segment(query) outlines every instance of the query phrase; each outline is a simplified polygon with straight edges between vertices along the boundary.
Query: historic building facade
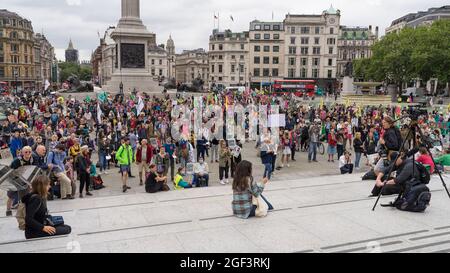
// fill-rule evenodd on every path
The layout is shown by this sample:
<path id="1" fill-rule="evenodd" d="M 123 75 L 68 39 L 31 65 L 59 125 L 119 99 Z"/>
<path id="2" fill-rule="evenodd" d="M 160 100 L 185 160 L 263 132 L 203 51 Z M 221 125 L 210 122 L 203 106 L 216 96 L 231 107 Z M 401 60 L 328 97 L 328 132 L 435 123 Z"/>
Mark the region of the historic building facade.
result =
<path id="1" fill-rule="evenodd" d="M 268 85 L 277 79 L 283 79 L 285 75 L 285 56 L 284 52 L 285 38 L 285 31 L 283 22 L 262 22 L 255 20 L 250 23 L 249 40 L 249 81 L 254 87 L 259 89 L 264 86 Z"/>
<path id="2" fill-rule="evenodd" d="M 249 32 L 245 31 L 246 32 L 233 33 L 232 31 L 228 30 L 221 32 L 215 29 L 209 39 L 209 52 L 208 56 L 209 66 L 209 83 L 213 86 L 243 86 L 248 82 L 249 68 Z"/>
<path id="3" fill-rule="evenodd" d="M 180 54 L 176 54 L 176 63 L 175 67 L 176 79 L 177 83 L 191 84 L 195 79 L 200 78 L 205 82 L 206 87 L 208 83 L 209 73 L 208 54 L 205 50 L 200 48 L 195 50 L 185 50 Z"/>
<path id="4" fill-rule="evenodd" d="M 292 79 L 309 79 L 316 80 L 318 85 L 326 89 L 330 89 L 337 84 L 336 80 L 338 53 L 338 42 L 340 22 L 340 11 L 332 7 L 326 10 L 320 15 L 294 15 L 288 14 L 284 20 L 285 34 L 285 45 L 284 49 L 285 57 L 285 78 Z"/>
<path id="5" fill-rule="evenodd" d="M 416 28 L 414 27 L 425 25 L 429 25 L 438 20 L 443 19 L 450 19 L 450 5 L 446 5 L 438 8 L 431 8 L 426 11 L 422 11 L 415 13 L 411 13 L 393 21 L 391 25 L 386 30 L 386 34 L 399 32 L 402 29 L 406 27 L 411 27 Z"/>
<path id="6" fill-rule="evenodd" d="M 70 63 L 74 63 L 78 64 L 79 62 L 79 54 L 78 50 L 74 48 L 72 40 L 70 39 L 68 47 L 65 52 L 65 61 Z"/>
<path id="7" fill-rule="evenodd" d="M 379 28 L 377 26 L 374 33 L 372 26 L 366 27 L 351 27 L 341 26 L 339 31 L 338 48 L 337 73 L 337 77 L 341 79 L 346 76 L 352 76 L 353 74 L 352 64 L 353 60 L 360 59 L 369 58 L 372 56 L 372 52 L 371 48 L 378 39 L 379 32 Z"/>

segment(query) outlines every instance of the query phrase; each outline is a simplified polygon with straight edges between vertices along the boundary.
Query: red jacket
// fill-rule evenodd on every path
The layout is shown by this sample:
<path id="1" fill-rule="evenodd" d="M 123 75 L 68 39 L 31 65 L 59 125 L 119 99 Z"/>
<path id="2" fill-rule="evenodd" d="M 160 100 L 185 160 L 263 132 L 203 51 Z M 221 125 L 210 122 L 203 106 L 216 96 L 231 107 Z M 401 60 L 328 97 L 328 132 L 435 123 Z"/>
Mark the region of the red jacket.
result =
<path id="1" fill-rule="evenodd" d="M 149 144 L 147 145 L 146 158 L 147 164 L 150 164 L 153 156 L 153 147 Z M 136 161 L 137 163 L 141 163 L 142 161 L 142 147 L 140 147 L 137 149 L 136 156 Z"/>

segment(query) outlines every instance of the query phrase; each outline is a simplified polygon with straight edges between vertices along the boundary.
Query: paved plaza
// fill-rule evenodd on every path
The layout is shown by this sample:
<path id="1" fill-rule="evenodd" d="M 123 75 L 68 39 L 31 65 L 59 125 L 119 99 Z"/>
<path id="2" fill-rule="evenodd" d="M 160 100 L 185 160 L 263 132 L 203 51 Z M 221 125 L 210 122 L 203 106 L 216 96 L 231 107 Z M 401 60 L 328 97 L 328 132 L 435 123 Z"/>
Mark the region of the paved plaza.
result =
<path id="1" fill-rule="evenodd" d="M 372 181 L 361 182 L 362 173 L 344 176 L 338 175 L 337 167 L 320 156 L 319 163 L 307 164 L 306 153 L 299 153 L 291 168 L 277 172 L 274 179 L 266 188 L 265 195 L 276 208 L 267 218 L 244 220 L 233 217 L 231 209 L 232 187 L 218 185 L 217 166 L 212 164 L 211 187 L 146 195 L 143 187 L 138 187 L 138 179 L 131 180 L 132 190 L 125 194 L 120 192 L 120 178 L 115 168 L 104 178 L 107 188 L 96 192 L 94 197 L 69 201 L 58 201 L 48 202 L 51 214 L 63 216 L 67 224 L 72 226 L 73 232 L 70 236 L 47 239 L 25 241 L 23 233 L 18 229 L 15 218 L 0 217 L 0 252 L 49 252 L 53 253 L 80 252 L 146 252 L 151 253 L 182 252 L 229 252 L 271 252 L 291 253 L 296 252 L 401 252 L 450 252 L 450 201 L 446 195 L 438 178 L 434 177 L 430 185 L 433 195 L 431 207 L 424 213 L 416 214 L 380 207 L 374 212 L 370 211 L 376 200 L 367 197 L 373 185 Z M 262 170 L 252 144 L 248 143 L 244 148 L 244 159 L 248 159 L 255 164 L 254 172 L 257 180 L 261 178 Z M 388 203 L 394 197 L 384 197 L 381 202 Z M 0 211 L 4 216 L 4 205 Z"/>

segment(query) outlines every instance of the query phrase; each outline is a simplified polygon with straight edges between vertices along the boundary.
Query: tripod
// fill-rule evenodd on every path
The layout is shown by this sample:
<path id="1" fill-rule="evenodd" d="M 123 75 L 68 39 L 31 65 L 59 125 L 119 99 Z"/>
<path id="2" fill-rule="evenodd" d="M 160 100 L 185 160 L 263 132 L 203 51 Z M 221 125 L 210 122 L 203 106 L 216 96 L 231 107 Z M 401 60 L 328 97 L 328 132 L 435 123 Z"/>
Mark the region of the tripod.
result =
<path id="1" fill-rule="evenodd" d="M 431 152 L 428 144 L 420 128 L 419 128 L 417 120 L 413 120 L 411 124 L 407 135 L 404 139 L 397 157 L 393 162 L 387 178 L 388 179 L 390 178 L 395 168 L 395 165 L 397 161 L 401 156 L 404 151 L 405 153 L 405 145 L 408 140 L 410 135 L 412 134 L 413 140 L 413 151 L 417 145 L 416 138 L 418 131 L 420 138 L 432 160 L 435 161 Z M 382 187 L 375 204 L 373 207 L 372 211 L 376 211 L 375 210 L 383 193 L 383 191 L 387 184 L 387 181 L 385 181 Z M 444 180 L 442 174 L 440 170 L 436 169 L 439 175 L 441 181 L 445 190 L 450 199 L 450 193 Z M 407 116 L 402 118 L 394 122 L 394 123 L 401 120 L 411 116 L 412 115 Z M 402 191 L 399 195 L 399 199 L 403 193 Z M 415 171 L 415 165 L 413 165 L 413 171 Z M 414 154 L 413 156 L 413 161 L 415 161 Z"/>

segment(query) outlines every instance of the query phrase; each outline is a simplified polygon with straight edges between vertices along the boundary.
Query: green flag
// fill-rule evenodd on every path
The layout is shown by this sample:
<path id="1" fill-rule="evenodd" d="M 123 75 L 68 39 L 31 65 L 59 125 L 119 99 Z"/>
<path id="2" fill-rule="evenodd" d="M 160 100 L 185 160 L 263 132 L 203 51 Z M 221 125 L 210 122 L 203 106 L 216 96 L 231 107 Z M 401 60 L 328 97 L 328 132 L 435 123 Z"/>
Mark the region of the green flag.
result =
<path id="1" fill-rule="evenodd" d="M 90 103 L 91 101 L 91 99 L 89 95 L 87 95 L 86 100 L 87 103 Z"/>

